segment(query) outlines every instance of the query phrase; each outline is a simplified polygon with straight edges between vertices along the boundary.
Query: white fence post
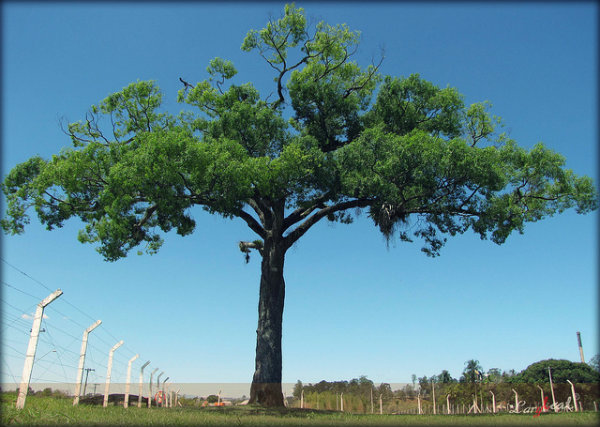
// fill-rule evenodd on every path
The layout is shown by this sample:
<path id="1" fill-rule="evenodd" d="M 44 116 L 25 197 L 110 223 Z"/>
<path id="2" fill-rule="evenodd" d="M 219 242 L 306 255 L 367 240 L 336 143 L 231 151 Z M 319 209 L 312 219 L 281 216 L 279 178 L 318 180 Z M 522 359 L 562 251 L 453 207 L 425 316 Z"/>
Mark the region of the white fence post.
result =
<path id="1" fill-rule="evenodd" d="M 538 385 L 537 386 L 540 390 L 541 394 L 542 410 L 543 412 L 547 412 L 547 405 L 545 404 L 544 393 L 543 388 Z"/>
<path id="2" fill-rule="evenodd" d="M 575 410 L 577 413 L 579 411 L 578 407 L 578 403 L 576 397 L 575 389 L 573 383 L 569 380 L 567 378 L 567 381 L 571 386 L 572 395 L 574 404 Z"/>
<path id="3" fill-rule="evenodd" d="M 143 372 L 146 366 L 150 365 L 150 361 L 146 361 L 142 366 L 140 371 L 139 382 L 138 404 L 138 408 L 141 408 L 142 401 L 143 387 Z"/>
<path id="4" fill-rule="evenodd" d="M 163 401 L 162 406 L 164 407 L 168 407 L 168 401 L 165 385 L 167 381 L 170 377 L 168 377 L 164 379 L 162 385 L 162 391 Z"/>
<path id="5" fill-rule="evenodd" d="M 435 390 L 435 383 L 436 382 L 432 381 L 432 396 L 433 410 L 433 414 L 436 415 L 436 407 Z"/>
<path id="6" fill-rule="evenodd" d="M 84 367 L 85 358 L 87 347 L 88 334 L 98 326 L 101 324 L 101 320 L 97 320 L 97 321 L 86 329 L 83 333 L 82 343 L 79 362 L 75 393 L 73 404 L 75 406 L 79 403 L 81 387 L 82 378 Z"/>
<path id="7" fill-rule="evenodd" d="M 126 386 L 124 404 L 124 408 L 128 407 L 129 394 L 130 386 L 131 366 L 132 362 L 138 358 L 140 354 L 137 354 L 129 360 L 128 365 L 126 381 Z"/>
<path id="8" fill-rule="evenodd" d="M 44 308 L 62 294 L 62 290 L 58 289 L 40 302 L 37 306 L 32 327 L 22 374 L 22 378 L 17 399 L 16 406 L 17 409 L 23 409 L 25 404 L 34 363 L 34 361 L 41 324 Z"/>
<path id="9" fill-rule="evenodd" d="M 489 391 L 492 395 L 492 405 L 493 413 L 496 413 L 496 408 L 495 395 L 491 390 Z"/>
<path id="10" fill-rule="evenodd" d="M 104 396 L 103 403 L 103 407 L 107 407 L 108 403 L 109 393 L 110 381 L 114 351 L 120 347 L 123 344 L 123 340 L 121 340 L 110 349 L 109 353 L 109 357 L 107 370 L 106 381 Z"/>
<path id="11" fill-rule="evenodd" d="M 153 375 L 157 372 L 159 368 L 157 368 L 151 373 L 150 377 L 149 386 L 149 390 L 150 396 L 148 402 L 148 408 L 151 408 L 152 394 Z"/>
<path id="12" fill-rule="evenodd" d="M 342 391 L 340 398 L 341 412 L 345 411 L 344 410 L 343 399 L 343 393 Z"/>
<path id="13" fill-rule="evenodd" d="M 382 394 L 380 394 L 379 399 L 380 411 L 380 415 L 384 414 L 383 413 L 382 398 Z"/>
<path id="14" fill-rule="evenodd" d="M 160 378 L 164 373 L 164 371 L 160 371 L 162 372 L 157 376 L 156 385 L 157 390 L 157 394 L 161 400 L 161 404 L 162 402 L 162 397 L 160 391 Z M 158 399 L 157 398 L 156 405 L 157 407 L 161 406 L 158 401 Z"/>
<path id="15" fill-rule="evenodd" d="M 552 397 L 553 401 L 553 406 L 555 414 L 556 413 L 558 412 L 558 408 L 556 404 L 555 396 L 554 392 L 552 378 L 551 373 L 551 369 L 552 368 L 548 367 L 549 377 L 550 384 Z"/>
<path id="16" fill-rule="evenodd" d="M 447 394 L 446 398 L 447 406 L 447 414 L 451 414 L 451 411 L 449 398 L 450 394 Z"/>

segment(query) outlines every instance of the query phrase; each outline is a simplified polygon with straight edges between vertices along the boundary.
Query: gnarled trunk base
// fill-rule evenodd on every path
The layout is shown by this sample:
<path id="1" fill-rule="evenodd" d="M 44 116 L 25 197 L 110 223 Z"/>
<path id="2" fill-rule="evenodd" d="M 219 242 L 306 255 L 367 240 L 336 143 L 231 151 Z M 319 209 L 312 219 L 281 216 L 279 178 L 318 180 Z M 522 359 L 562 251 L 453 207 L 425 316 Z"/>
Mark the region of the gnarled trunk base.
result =
<path id="1" fill-rule="evenodd" d="M 285 407 L 283 397 L 281 383 L 260 383 L 252 382 L 250 393 L 251 396 L 249 402 L 250 404 L 255 403 L 268 407 Z"/>

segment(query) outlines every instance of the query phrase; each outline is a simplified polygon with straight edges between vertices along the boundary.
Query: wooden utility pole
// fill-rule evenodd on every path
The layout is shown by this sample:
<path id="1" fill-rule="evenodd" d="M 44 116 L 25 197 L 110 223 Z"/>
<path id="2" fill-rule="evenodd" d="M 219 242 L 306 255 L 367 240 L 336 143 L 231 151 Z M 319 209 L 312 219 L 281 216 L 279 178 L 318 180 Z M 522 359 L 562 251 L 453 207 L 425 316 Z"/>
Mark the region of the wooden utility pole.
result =
<path id="1" fill-rule="evenodd" d="M 126 379 L 125 395 L 124 404 L 124 408 L 128 408 L 129 404 L 129 394 L 130 386 L 131 368 L 132 362 L 138 358 L 140 354 L 136 354 L 135 356 L 131 358 L 128 362 L 127 374 Z"/>
<path id="2" fill-rule="evenodd" d="M 146 361 L 142 366 L 140 371 L 139 382 L 138 404 L 138 408 L 141 408 L 142 401 L 143 387 L 143 372 L 146 366 L 150 365 L 150 361 Z"/>
<path id="3" fill-rule="evenodd" d="M 88 375 L 90 371 L 95 371 L 95 369 L 87 368 L 86 369 L 86 377 L 84 385 L 83 393 L 84 397 L 86 394 L 86 390 L 88 378 Z"/>
<path id="4" fill-rule="evenodd" d="M 150 376 L 149 387 L 150 396 L 148 402 L 148 408 L 151 408 L 152 394 L 153 375 L 157 372 L 159 368 L 156 368 L 151 374 Z"/>
<path id="5" fill-rule="evenodd" d="M 551 368 L 549 367 L 548 366 L 549 378 L 551 390 L 551 396 L 552 394 L 554 412 L 557 413 L 558 411 L 558 409 L 556 403 L 555 396 L 554 392 L 552 379 L 551 372 Z"/>
<path id="6" fill-rule="evenodd" d="M 581 362 L 581 363 L 585 363 L 584 359 L 584 355 L 582 345 L 581 336 L 580 332 L 577 332 L 578 345 L 580 354 Z"/>
<path id="7" fill-rule="evenodd" d="M 108 403 L 110 382 L 114 352 L 125 342 L 121 340 L 113 346 L 109 352 L 108 366 L 107 369 L 106 382 L 103 403 L 103 407 L 107 407 Z"/>
<path id="8" fill-rule="evenodd" d="M 95 323 L 90 326 L 83 332 L 82 343 L 79 362 L 76 384 L 75 395 L 73 403 L 74 406 L 79 403 L 82 379 L 87 346 L 88 334 L 98 326 L 101 324 L 101 320 L 97 320 Z"/>
<path id="9" fill-rule="evenodd" d="M 16 409 L 23 409 L 25 404 L 26 398 L 28 392 L 37 346 L 43 314 L 44 308 L 57 298 L 63 294 L 62 290 L 58 289 L 48 296 L 38 304 L 36 310 L 32 327 L 24 364 L 19 392 L 16 404 Z"/>

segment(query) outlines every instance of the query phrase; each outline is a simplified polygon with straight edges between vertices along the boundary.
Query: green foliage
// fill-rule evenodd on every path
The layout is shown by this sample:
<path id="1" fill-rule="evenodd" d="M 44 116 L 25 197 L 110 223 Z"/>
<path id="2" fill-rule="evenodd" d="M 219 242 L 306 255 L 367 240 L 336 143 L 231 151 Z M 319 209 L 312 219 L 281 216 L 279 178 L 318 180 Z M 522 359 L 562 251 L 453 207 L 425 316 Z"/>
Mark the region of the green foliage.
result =
<path id="1" fill-rule="evenodd" d="M 416 74 L 407 77 L 381 76 L 378 63 L 363 67 L 352 60 L 361 35 L 345 26 L 320 22 L 313 29 L 307 24 L 303 9 L 286 4 L 283 16 L 260 30 L 249 30 L 241 49 L 258 53 L 274 73 L 276 100 L 264 99 L 252 83 L 230 84 L 237 71 L 232 62 L 221 58 L 212 59 L 207 67 L 208 78 L 179 91 L 177 99 L 191 109 L 175 116 L 161 110 L 162 94 L 154 81 L 137 81 L 92 106 L 85 119 L 65 127 L 73 146 L 47 160 L 35 157 L 12 168 L 1 185 L 7 199 L 6 213 L 0 224 L 7 233 L 23 233 L 31 207 L 50 230 L 77 216 L 85 225 L 78 238 L 81 242 L 94 244 L 106 260 L 115 261 L 142 244 L 149 254 L 159 250 L 164 234 L 174 229 L 180 236 L 192 233 L 196 225 L 188 210 L 195 205 L 228 218 L 240 217 L 262 240 L 268 235 L 284 240 L 286 250 L 320 219 L 351 223 L 353 208 L 366 209 L 375 224 L 388 239 L 396 235 L 402 240 L 422 239 L 426 255 L 437 256 L 448 237 L 470 230 L 501 245 L 513 231 L 523 232 L 525 224 L 574 207 L 579 214 L 598 208 L 598 194 L 590 177 L 579 177 L 564 167 L 564 158 L 539 144 L 527 151 L 498 131 L 502 121 L 489 113 L 490 102 L 464 105 L 463 96 L 453 87 L 440 88 Z"/>
<path id="2" fill-rule="evenodd" d="M 483 370 L 478 360 L 471 359 L 465 362 L 465 366 L 461 380 L 468 383 L 474 383 L 477 381 L 481 381 L 483 378 L 482 374 Z"/>
<path id="3" fill-rule="evenodd" d="M 588 365 L 592 367 L 595 371 L 600 372 L 600 354 L 597 354 L 591 358 L 588 362 Z"/>
<path id="4" fill-rule="evenodd" d="M 566 383 L 568 379 L 573 383 L 600 383 L 600 373 L 596 371 L 588 365 L 584 363 L 577 363 L 562 359 L 557 360 L 553 359 L 547 359 L 531 364 L 524 370 L 509 381 L 515 383 L 523 382 L 526 383 L 545 383 L 549 382 L 549 375 L 548 368 L 551 368 L 552 380 L 555 383 Z"/>

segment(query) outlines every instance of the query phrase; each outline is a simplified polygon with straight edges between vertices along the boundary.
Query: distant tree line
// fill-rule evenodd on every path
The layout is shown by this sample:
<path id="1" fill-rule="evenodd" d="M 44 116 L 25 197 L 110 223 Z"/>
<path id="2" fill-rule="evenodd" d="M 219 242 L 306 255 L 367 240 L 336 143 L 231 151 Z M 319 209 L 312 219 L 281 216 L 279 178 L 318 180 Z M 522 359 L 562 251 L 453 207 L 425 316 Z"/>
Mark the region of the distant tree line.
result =
<path id="1" fill-rule="evenodd" d="M 565 402 L 571 397 L 571 389 L 568 380 L 575 384 L 577 395 L 584 407 L 591 407 L 600 397 L 600 375 L 599 356 L 595 356 L 589 363 L 578 363 L 565 360 L 548 359 L 533 363 L 518 374 L 515 370 L 503 371 L 497 368 L 489 368 L 486 373 L 477 359 L 465 362 L 465 367 L 459 379 L 453 378 L 447 369 L 436 375 L 418 377 L 412 374 L 412 383 L 399 390 L 392 390 L 390 384 L 384 383 L 377 386 L 365 376 L 347 381 L 321 382 L 314 384 L 304 384 L 299 380 L 295 385 L 290 403 L 294 406 L 299 406 L 302 399 L 306 408 L 340 410 L 340 399 L 343 393 L 344 403 L 344 410 L 361 413 L 378 412 L 380 398 L 385 413 L 404 410 L 419 396 L 425 411 L 433 405 L 433 392 L 435 387 L 436 406 L 446 405 L 447 394 L 454 405 L 472 405 L 475 399 L 480 408 L 491 404 L 493 394 L 498 406 L 503 407 L 514 403 L 514 391 L 518 392 L 519 400 L 532 405 L 541 404 L 540 386 L 546 395 L 550 396 L 549 376 L 548 367 L 551 371 L 555 396 L 558 402 Z"/>

